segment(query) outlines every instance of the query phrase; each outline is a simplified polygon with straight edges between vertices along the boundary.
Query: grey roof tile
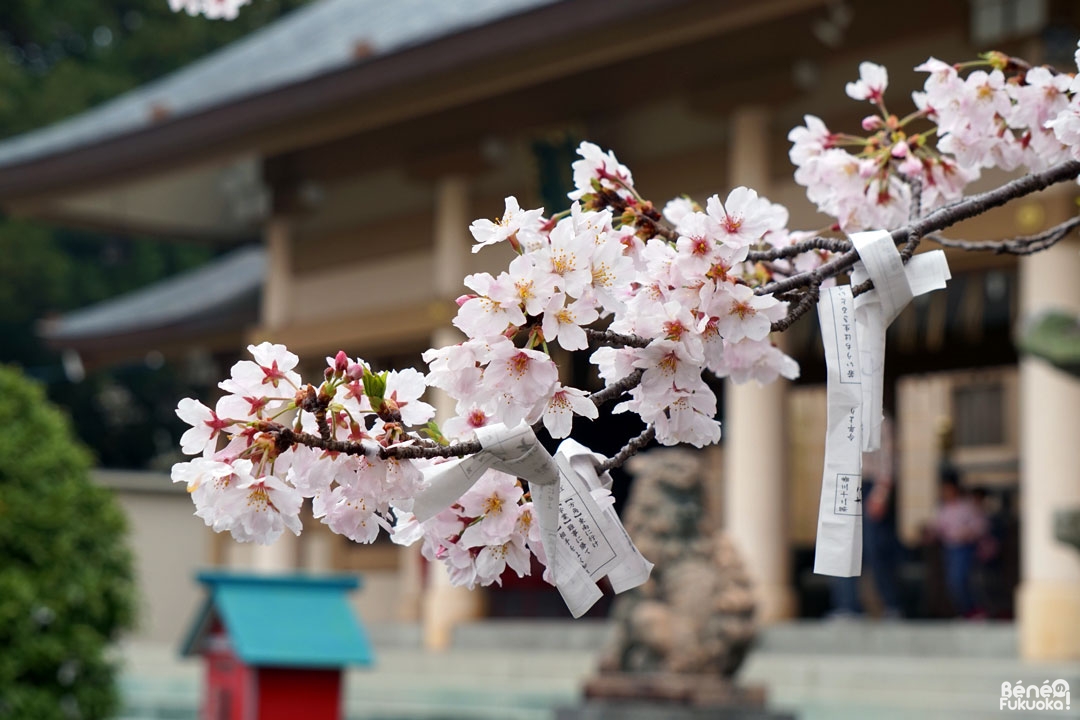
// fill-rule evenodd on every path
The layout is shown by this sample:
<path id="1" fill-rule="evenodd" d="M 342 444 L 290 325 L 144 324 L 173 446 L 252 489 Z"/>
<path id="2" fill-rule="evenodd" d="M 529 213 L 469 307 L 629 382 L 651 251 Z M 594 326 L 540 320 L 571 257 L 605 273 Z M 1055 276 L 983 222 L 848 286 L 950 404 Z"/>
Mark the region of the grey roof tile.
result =
<path id="1" fill-rule="evenodd" d="M 365 59 L 383 56 L 559 0 L 319 0 L 161 79 L 132 90 L 94 108 L 50 126 L 0 142 L 0 168 L 59 153 L 147 127 L 162 110 L 174 119 L 289 84 L 300 82 L 358 62 L 357 47 L 363 45 L 372 52 Z"/>
<path id="2" fill-rule="evenodd" d="M 173 326 L 180 322 L 200 319 L 249 300 L 261 290 L 266 268 L 266 254 L 262 247 L 253 246 L 238 250 L 195 269 L 114 298 L 66 314 L 43 324 L 40 335 L 55 342 L 73 341 L 153 330 Z"/>

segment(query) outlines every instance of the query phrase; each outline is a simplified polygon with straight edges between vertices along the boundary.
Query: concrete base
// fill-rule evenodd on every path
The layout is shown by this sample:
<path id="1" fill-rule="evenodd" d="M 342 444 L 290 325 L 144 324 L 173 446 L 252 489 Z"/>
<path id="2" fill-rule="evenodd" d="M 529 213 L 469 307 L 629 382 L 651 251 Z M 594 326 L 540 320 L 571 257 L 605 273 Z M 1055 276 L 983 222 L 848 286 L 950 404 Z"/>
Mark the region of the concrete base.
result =
<path id="1" fill-rule="evenodd" d="M 795 720 L 796 715 L 789 713 L 772 711 L 760 708 L 718 707 L 697 708 L 669 703 L 590 700 L 577 707 L 558 708 L 555 713 L 556 720 Z"/>
<path id="2" fill-rule="evenodd" d="M 772 712 L 765 709 L 765 689 L 761 686 L 737 685 L 730 680 L 718 676 L 669 673 L 605 673 L 588 680 L 585 685 L 585 702 L 579 706 L 559 708 L 556 712 L 556 720 L 783 720 L 795 717 L 789 714 Z"/>
<path id="3" fill-rule="evenodd" d="M 1025 661 L 1080 660 L 1080 583 L 1062 583 L 1029 581 L 1022 584 L 1017 593 L 1017 612 L 1020 655 Z"/>
<path id="4" fill-rule="evenodd" d="M 701 708 L 711 708 L 726 707 L 760 709 L 765 706 L 765 691 L 763 687 L 735 685 L 731 680 L 714 675 L 688 674 L 661 672 L 657 673 L 604 673 L 589 679 L 585 685 L 585 698 L 590 701 L 611 702 L 629 701 Z"/>

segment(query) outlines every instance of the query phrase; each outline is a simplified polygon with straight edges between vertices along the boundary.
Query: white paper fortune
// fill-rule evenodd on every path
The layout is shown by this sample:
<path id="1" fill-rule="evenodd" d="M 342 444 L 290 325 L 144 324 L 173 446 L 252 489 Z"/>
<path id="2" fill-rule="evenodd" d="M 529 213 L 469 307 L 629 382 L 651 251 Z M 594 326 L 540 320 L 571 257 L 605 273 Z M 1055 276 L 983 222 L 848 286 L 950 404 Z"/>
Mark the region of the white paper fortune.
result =
<path id="1" fill-rule="evenodd" d="M 950 275 L 944 253 L 940 250 L 913 256 L 905 266 L 889 231 L 876 230 L 851 234 L 850 239 L 861 257 L 852 272 L 851 285 L 858 285 L 868 278 L 874 281 L 874 289 L 855 298 L 857 335 L 861 354 L 863 400 L 862 404 L 863 452 L 872 452 L 880 447 L 883 410 L 885 344 L 887 328 L 913 298 L 931 290 L 944 288 Z"/>
<path id="2" fill-rule="evenodd" d="M 863 373 L 860 366 L 860 355 L 855 324 L 855 306 L 850 286 L 840 286 L 822 291 L 818 306 L 819 319 L 827 366 L 827 429 L 824 466 L 816 542 L 814 573 L 842 577 L 861 575 L 862 540 L 861 462 L 862 458 L 861 415 Z"/>
<path id="3" fill-rule="evenodd" d="M 611 507 L 600 508 L 590 492 L 602 486 L 595 467 L 604 459 L 572 440 L 564 441 L 554 459 L 543 447 L 527 424 L 523 423 L 512 430 L 500 424 L 477 429 L 477 437 L 484 450 L 469 457 L 431 466 L 425 469 L 426 488 L 415 498 L 413 512 L 422 523 L 459 500 L 489 467 L 522 478 L 528 482 L 551 577 L 574 617 L 581 617 L 602 595 L 595 582 L 607 575 L 615 591 L 620 592 L 646 582 L 652 567 L 639 553 Z"/>

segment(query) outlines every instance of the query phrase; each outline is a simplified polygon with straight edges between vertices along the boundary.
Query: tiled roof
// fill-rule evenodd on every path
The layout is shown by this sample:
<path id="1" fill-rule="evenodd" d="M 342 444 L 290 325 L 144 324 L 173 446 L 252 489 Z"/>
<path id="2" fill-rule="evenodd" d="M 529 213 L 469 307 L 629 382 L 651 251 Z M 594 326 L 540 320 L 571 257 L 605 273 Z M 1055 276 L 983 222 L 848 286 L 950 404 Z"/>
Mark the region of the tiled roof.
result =
<path id="1" fill-rule="evenodd" d="M 162 329 L 214 315 L 225 315 L 227 310 L 251 303 L 261 290 L 266 266 L 265 250 L 261 247 L 246 247 L 196 269 L 114 298 L 69 313 L 46 323 L 40 331 L 41 336 L 57 344 L 82 340 Z"/>
<path id="2" fill-rule="evenodd" d="M 374 658 L 370 641 L 348 602 L 347 593 L 359 586 L 359 578 L 352 576 L 317 577 L 302 575 L 270 576 L 222 571 L 200 573 L 199 580 L 209 589 L 209 595 L 182 648 L 184 655 L 196 654 L 204 651 L 215 617 L 220 619 L 235 654 L 247 665 L 317 668 L 372 664 Z"/>
<path id="3" fill-rule="evenodd" d="M 165 77 L 132 90 L 94 108 L 53 125 L 0 142 L 0 168 L 35 160 L 145 128 L 164 118 L 175 119 L 291 84 L 311 79 L 329 72 L 392 53 L 558 1 L 554 0 L 319 0 Z"/>

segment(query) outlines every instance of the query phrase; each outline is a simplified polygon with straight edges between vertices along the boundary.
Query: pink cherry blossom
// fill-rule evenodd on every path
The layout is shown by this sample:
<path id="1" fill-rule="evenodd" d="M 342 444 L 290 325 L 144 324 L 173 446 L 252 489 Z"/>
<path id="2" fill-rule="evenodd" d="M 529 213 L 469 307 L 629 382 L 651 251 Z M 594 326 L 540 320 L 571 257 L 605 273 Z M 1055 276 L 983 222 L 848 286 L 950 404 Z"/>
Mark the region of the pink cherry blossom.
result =
<path id="1" fill-rule="evenodd" d="M 593 143 L 582 142 L 576 152 L 583 158 L 572 163 L 573 177 L 576 189 L 567 195 L 572 200 L 577 200 L 587 194 L 594 192 L 592 185 L 593 180 L 597 180 L 605 188 L 613 190 L 625 196 L 629 194 L 623 186 L 633 187 L 633 180 L 629 168 L 619 163 L 612 151 L 605 153 Z"/>
<path id="2" fill-rule="evenodd" d="M 496 279 L 488 273 L 478 273 L 465 277 L 465 284 L 476 291 L 478 295 L 467 299 L 461 306 L 452 323 L 471 338 L 489 338 L 503 334 L 510 327 L 516 327 L 525 324 L 525 316 L 519 304 L 519 296 L 512 279 L 507 273 L 503 273 Z"/>
<path id="3" fill-rule="evenodd" d="M 255 542 L 259 544 L 270 544 L 280 536 L 286 528 L 298 536 L 302 527 L 299 514 L 303 499 L 297 491 L 272 475 L 254 476 L 252 464 L 244 459 L 233 462 L 233 468 L 237 478 L 237 485 L 224 494 L 221 511 L 231 519 L 229 530 L 238 542 Z"/>
<path id="4" fill-rule="evenodd" d="M 542 222 L 543 208 L 532 210 L 522 210 L 514 196 L 507 196 L 505 200 L 505 208 L 502 217 L 494 221 L 483 219 L 474 220 L 469 229 L 477 243 L 472 248 L 473 253 L 480 251 L 483 247 L 510 240 L 520 245 L 524 239 L 526 244 L 534 244 L 538 238 L 540 226 Z"/>
<path id="5" fill-rule="evenodd" d="M 600 413 L 585 391 L 571 387 L 565 387 L 558 383 L 543 415 L 543 423 L 550 436 L 557 439 L 567 437 L 572 429 L 573 415 L 577 414 L 590 419 L 596 419 Z"/>
<path id="6" fill-rule="evenodd" d="M 862 62 L 859 66 L 860 77 L 858 81 L 848 83 L 845 88 L 846 94 L 854 100 L 867 100 L 873 103 L 878 103 L 882 101 L 885 90 L 888 84 L 888 77 L 886 67 L 870 62 Z"/>
<path id="7" fill-rule="evenodd" d="M 217 442 L 223 431 L 233 425 L 226 419 L 222 419 L 215 411 L 210 409 L 198 401 L 190 398 L 183 398 L 178 404 L 176 411 L 177 416 L 182 420 L 192 426 L 181 438 L 181 448 L 185 454 L 194 455 L 212 452 L 216 449 Z"/>
<path id="8" fill-rule="evenodd" d="M 588 301 L 578 300 L 567 303 L 565 294 L 557 293 L 552 298 L 543 312 L 542 332 L 547 342 L 557 341 L 564 350 L 584 350 L 588 345 L 588 340 L 583 328 L 598 319 L 598 312 Z"/>

